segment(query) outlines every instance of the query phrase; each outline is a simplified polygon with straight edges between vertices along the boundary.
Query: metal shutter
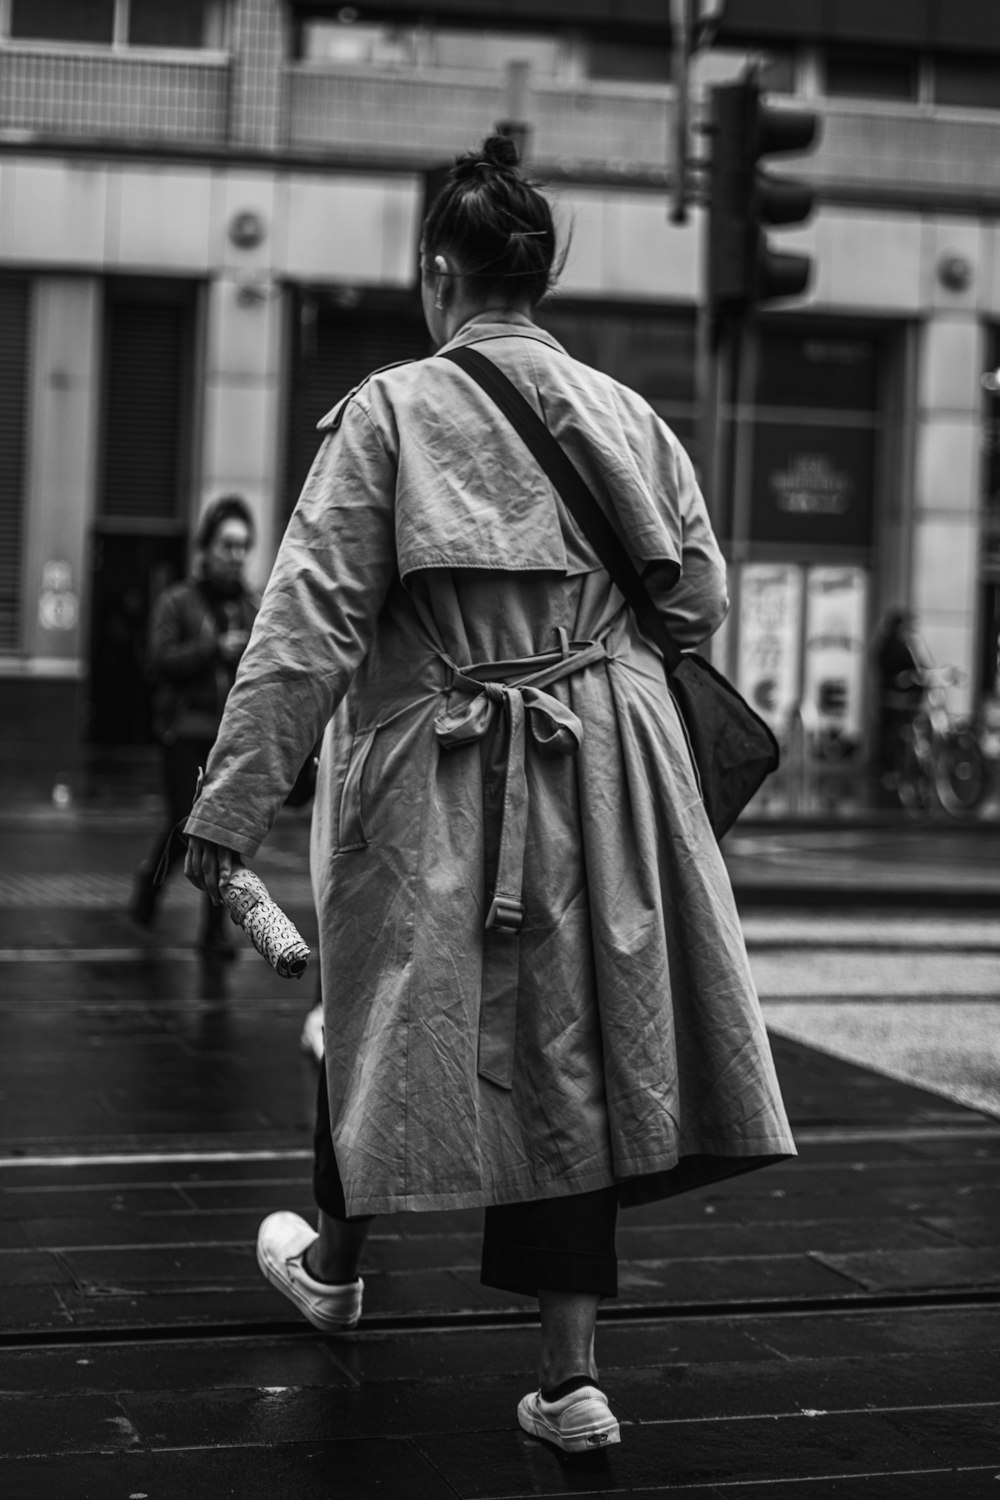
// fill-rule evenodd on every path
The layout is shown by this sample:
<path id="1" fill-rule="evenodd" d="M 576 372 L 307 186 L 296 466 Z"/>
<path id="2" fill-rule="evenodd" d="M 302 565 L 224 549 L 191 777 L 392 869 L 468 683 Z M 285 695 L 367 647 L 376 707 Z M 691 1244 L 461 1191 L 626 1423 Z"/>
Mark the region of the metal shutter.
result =
<path id="1" fill-rule="evenodd" d="M 191 361 L 191 305 L 185 301 L 137 300 L 116 297 L 109 300 L 105 340 L 105 394 L 102 430 L 102 475 L 99 496 L 99 517 L 171 521 L 183 515 L 183 485 L 187 475 L 187 402 L 194 385 Z"/>
<path id="2" fill-rule="evenodd" d="M 344 310 L 333 305 L 318 303 L 307 296 L 300 299 L 293 378 L 290 390 L 286 474 L 286 515 L 292 511 L 320 444 L 316 424 L 340 399 L 375 370 L 400 360 L 424 358 L 432 351 L 424 320 L 415 303 Z"/>
<path id="3" fill-rule="evenodd" d="M 0 651 L 17 651 L 21 645 L 22 552 L 25 501 L 24 497 L 27 406 L 27 377 L 30 287 L 28 280 L 2 277 L 0 281 Z"/>

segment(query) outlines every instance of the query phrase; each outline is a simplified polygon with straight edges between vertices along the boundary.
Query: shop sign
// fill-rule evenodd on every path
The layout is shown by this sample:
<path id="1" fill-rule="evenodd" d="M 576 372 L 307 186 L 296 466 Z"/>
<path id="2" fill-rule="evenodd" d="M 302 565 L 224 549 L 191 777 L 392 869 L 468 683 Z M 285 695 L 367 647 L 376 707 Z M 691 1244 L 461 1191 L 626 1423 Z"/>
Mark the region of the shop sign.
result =
<path id="1" fill-rule="evenodd" d="M 760 419 L 754 424 L 750 537 L 754 541 L 801 544 L 811 547 L 829 545 L 868 547 L 871 536 L 874 453 L 874 435 L 871 429 L 772 423 Z"/>
<path id="2" fill-rule="evenodd" d="M 802 570 L 795 565 L 748 564 L 741 569 L 739 599 L 739 631 L 737 683 L 742 693 L 780 739 L 785 736 L 798 700 L 802 603 Z"/>
<path id="3" fill-rule="evenodd" d="M 857 752 L 863 737 L 863 711 L 868 642 L 865 637 L 867 574 L 862 568 L 819 566 L 808 570 L 805 589 L 805 630 L 802 715 L 810 751 L 821 760 L 843 759 Z"/>

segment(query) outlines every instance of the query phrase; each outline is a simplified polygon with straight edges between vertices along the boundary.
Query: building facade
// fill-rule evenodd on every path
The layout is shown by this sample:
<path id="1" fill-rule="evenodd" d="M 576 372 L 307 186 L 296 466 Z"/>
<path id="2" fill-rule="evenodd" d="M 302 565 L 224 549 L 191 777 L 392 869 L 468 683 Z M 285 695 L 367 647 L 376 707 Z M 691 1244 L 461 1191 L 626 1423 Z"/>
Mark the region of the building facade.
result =
<path id="1" fill-rule="evenodd" d="M 527 122 L 531 166 L 552 189 L 571 246 L 558 293 L 541 318 L 575 353 L 637 387 L 697 451 L 696 326 L 703 290 L 704 208 L 671 222 L 671 57 L 666 5 L 645 0 L 473 0 L 349 7 L 303 0 L 0 0 L 0 767 L 43 785 L 81 778 L 88 756 L 150 743 L 142 654 L 151 598 L 184 568 L 195 519 L 208 500 L 230 490 L 246 494 L 258 517 L 257 581 L 263 581 L 315 446 L 315 420 L 372 367 L 428 352 L 416 294 L 417 243 L 427 174 L 513 116 Z M 863 761 L 870 736 L 869 643 L 886 608 L 908 605 L 935 660 L 960 672 L 951 706 L 965 712 L 996 697 L 1000 586 L 1000 409 L 980 378 L 1000 362 L 1000 12 L 984 0 L 729 0 L 711 46 L 693 60 L 696 113 L 708 88 L 757 59 L 776 98 L 804 100 L 822 116 L 822 142 L 797 169 L 818 186 L 819 208 L 808 226 L 780 238 L 814 255 L 815 279 L 807 296 L 753 318 L 725 419 L 732 458 L 710 498 L 730 563 L 734 609 L 716 654 L 787 738 L 798 736 L 816 766 Z"/>

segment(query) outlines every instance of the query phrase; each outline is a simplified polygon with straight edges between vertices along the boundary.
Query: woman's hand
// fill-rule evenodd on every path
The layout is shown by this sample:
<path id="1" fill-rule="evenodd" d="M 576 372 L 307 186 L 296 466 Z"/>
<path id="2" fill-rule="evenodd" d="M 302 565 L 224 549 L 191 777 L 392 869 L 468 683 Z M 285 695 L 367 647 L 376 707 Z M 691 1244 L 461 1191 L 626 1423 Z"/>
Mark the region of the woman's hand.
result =
<path id="1" fill-rule="evenodd" d="M 229 881 L 234 871 L 243 864 L 241 856 L 233 850 L 196 835 L 190 835 L 184 869 L 185 875 L 197 888 L 206 892 L 215 906 L 222 905 L 221 890 Z"/>

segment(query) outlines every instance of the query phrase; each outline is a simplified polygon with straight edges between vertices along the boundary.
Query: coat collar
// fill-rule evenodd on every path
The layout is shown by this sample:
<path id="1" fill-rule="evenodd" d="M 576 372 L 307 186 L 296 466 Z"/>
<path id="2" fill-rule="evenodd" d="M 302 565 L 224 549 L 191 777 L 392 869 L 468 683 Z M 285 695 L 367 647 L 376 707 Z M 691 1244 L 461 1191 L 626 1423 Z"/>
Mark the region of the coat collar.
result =
<path id="1" fill-rule="evenodd" d="M 565 353 L 562 345 L 549 333 L 534 323 L 527 316 L 517 313 L 503 314 L 491 312 L 475 316 L 463 325 L 449 342 L 443 345 L 436 353 L 440 355 L 451 349 L 482 341 L 520 336 L 527 337 L 544 344 L 560 352 Z"/>

